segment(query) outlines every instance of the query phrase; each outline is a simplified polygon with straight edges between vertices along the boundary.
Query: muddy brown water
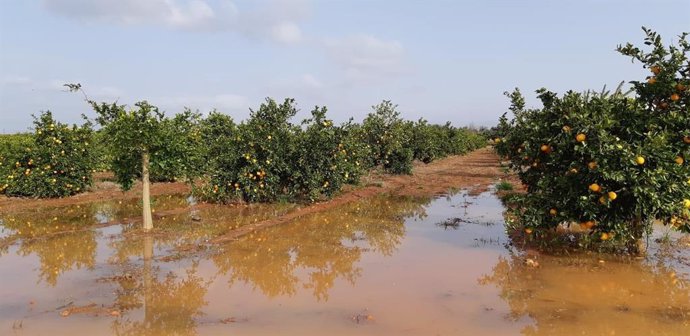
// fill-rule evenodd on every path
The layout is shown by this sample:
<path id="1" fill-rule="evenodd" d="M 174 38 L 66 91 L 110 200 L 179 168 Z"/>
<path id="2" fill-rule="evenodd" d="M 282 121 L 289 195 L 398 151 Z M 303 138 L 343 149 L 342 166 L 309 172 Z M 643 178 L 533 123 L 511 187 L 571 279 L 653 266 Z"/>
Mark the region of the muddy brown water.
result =
<path id="1" fill-rule="evenodd" d="M 381 196 L 362 200 L 250 234 L 230 243 L 184 254 L 177 247 L 203 243 L 234 228 L 292 211 L 293 205 L 189 208 L 160 217 L 155 224 L 161 229 L 149 236 L 137 234 L 138 223 L 127 220 L 140 212 L 137 201 L 100 202 L 66 207 L 34 209 L 0 216 L 0 236 L 6 243 L 0 250 L 0 334 L 47 335 L 340 335 L 690 335 L 690 249 L 680 236 L 659 227 L 650 241 L 649 254 L 643 258 L 617 258 L 594 254 L 551 256 L 525 252 L 511 245 L 504 231 L 501 203 L 489 192 L 474 197 L 462 192 L 442 198 L 420 198 Z M 157 197 L 155 208 L 159 213 L 189 205 L 190 200 L 182 196 Z M 91 223 L 108 225 L 93 229 L 82 229 Z"/>

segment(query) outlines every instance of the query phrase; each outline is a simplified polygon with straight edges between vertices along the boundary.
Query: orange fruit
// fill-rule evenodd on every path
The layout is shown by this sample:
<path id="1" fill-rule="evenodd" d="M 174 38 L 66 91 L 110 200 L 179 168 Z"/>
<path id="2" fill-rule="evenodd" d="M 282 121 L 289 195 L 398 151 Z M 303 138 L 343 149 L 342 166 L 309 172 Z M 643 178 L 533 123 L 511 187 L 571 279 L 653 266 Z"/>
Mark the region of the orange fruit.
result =
<path id="1" fill-rule="evenodd" d="M 602 189 L 601 188 L 598 184 L 594 183 L 590 185 L 589 186 L 589 190 L 591 190 L 593 192 L 598 192 Z"/>
<path id="2" fill-rule="evenodd" d="M 658 75 L 661 71 L 661 67 L 657 65 L 655 65 L 650 68 L 651 72 L 655 74 L 656 75 Z"/>
<path id="3" fill-rule="evenodd" d="M 579 142 L 584 142 L 586 139 L 587 138 L 585 134 L 581 133 L 580 133 L 576 135 L 576 140 Z"/>
<path id="4" fill-rule="evenodd" d="M 671 95 L 670 98 L 673 102 L 674 100 L 674 102 L 679 100 L 680 98 L 681 97 L 677 94 L 675 93 Z"/>
<path id="5" fill-rule="evenodd" d="M 548 145 L 545 144 L 540 147 L 540 150 L 545 153 L 550 153 L 551 151 L 551 147 Z"/>
<path id="6" fill-rule="evenodd" d="M 680 83 L 677 83 L 675 87 L 677 91 L 684 91 L 686 88 L 686 86 Z"/>
<path id="7" fill-rule="evenodd" d="M 639 165 L 643 165 L 645 162 L 645 158 L 641 156 L 637 156 L 635 160 L 635 162 Z"/>
<path id="8" fill-rule="evenodd" d="M 529 228 L 526 228 L 525 231 L 525 233 L 530 234 L 533 232 L 533 229 Z"/>
<path id="9" fill-rule="evenodd" d="M 594 161 L 588 163 L 588 168 L 591 170 L 593 170 L 597 168 L 598 166 L 596 162 Z"/>
<path id="10" fill-rule="evenodd" d="M 605 233 L 601 233 L 600 239 L 603 241 L 605 241 L 609 239 L 610 239 L 610 235 L 609 234 L 604 232 Z"/>
<path id="11" fill-rule="evenodd" d="M 681 165 L 684 163 L 684 159 L 682 157 L 678 156 L 674 159 L 674 160 L 676 164 Z"/>
<path id="12" fill-rule="evenodd" d="M 655 77 L 651 77 L 647 80 L 648 84 L 654 84 L 656 83 L 656 79 Z"/>
<path id="13" fill-rule="evenodd" d="M 609 191 L 607 195 L 609 199 L 613 201 L 614 200 L 617 198 L 617 193 L 616 193 L 612 191 L 610 193 Z"/>
<path id="14" fill-rule="evenodd" d="M 690 136 L 684 136 L 683 138 L 683 142 L 687 144 L 690 144 Z"/>
<path id="15" fill-rule="evenodd" d="M 553 216 L 555 216 L 559 213 L 558 212 L 555 208 L 553 208 L 549 210 L 549 214 Z"/>

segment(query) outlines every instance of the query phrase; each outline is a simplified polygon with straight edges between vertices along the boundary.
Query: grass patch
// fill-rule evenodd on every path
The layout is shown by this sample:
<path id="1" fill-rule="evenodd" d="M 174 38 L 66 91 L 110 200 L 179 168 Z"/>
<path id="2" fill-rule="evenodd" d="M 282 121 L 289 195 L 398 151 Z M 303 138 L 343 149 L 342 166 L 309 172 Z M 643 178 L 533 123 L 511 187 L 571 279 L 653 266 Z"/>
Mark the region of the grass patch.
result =
<path id="1" fill-rule="evenodd" d="M 496 190 L 499 191 L 510 191 L 514 190 L 514 186 L 510 182 L 506 181 L 502 181 L 497 184 L 496 185 Z"/>

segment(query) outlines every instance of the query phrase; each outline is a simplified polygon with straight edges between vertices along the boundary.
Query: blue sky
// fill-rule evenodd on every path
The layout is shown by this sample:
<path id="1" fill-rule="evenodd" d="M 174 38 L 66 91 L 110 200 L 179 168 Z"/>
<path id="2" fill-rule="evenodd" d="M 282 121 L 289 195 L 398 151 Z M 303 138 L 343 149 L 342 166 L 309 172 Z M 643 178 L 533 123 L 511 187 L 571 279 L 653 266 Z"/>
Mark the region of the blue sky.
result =
<path id="1" fill-rule="evenodd" d="M 205 113 L 213 107 L 241 121 L 267 97 L 295 97 L 301 110 L 298 120 L 306 116 L 314 105 L 327 105 L 333 120 L 362 119 L 374 104 L 388 98 L 398 105 L 404 117 L 411 119 L 425 118 L 438 124 L 448 120 L 459 125 L 493 125 L 509 105 L 502 93 L 518 86 L 529 96 L 528 103 L 536 104 L 532 92 L 543 86 L 555 91 L 597 89 L 644 77 L 647 73 L 614 50 L 617 45 L 626 42 L 642 43 L 642 25 L 658 30 L 668 42 L 684 31 L 690 31 L 690 0 L 607 0 L 549 1 L 347 0 L 0 0 L 0 132 L 24 131 L 31 127 L 31 114 L 50 109 L 61 121 L 78 122 L 82 113 L 93 116 L 80 96 L 63 92 L 63 83 L 79 82 L 93 99 L 131 104 L 143 98 L 173 114 L 187 106 Z"/>

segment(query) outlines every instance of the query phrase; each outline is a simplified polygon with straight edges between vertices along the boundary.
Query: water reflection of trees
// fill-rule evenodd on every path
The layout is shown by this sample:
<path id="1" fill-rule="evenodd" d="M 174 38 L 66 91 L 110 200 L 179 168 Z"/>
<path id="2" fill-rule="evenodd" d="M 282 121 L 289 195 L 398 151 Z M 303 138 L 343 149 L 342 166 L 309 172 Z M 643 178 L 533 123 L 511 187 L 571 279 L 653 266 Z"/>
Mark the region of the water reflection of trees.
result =
<path id="1" fill-rule="evenodd" d="M 211 280 L 206 280 L 197 274 L 198 265 L 195 261 L 186 271 L 185 275 L 181 276 L 172 272 L 162 272 L 160 267 L 153 267 L 153 237 L 149 236 L 140 241 L 140 256 L 143 247 L 144 262 L 141 268 L 141 275 L 117 278 L 117 282 L 120 288 L 116 291 L 117 297 L 115 305 L 125 316 L 115 320 L 111 326 L 115 335 L 195 335 L 197 323 L 195 319 L 202 315 L 201 309 L 208 304 L 205 298 Z"/>
<path id="2" fill-rule="evenodd" d="M 680 278 L 673 269 L 661 263 L 650 265 L 638 260 L 618 261 L 600 261 L 595 256 L 539 257 L 540 266 L 536 268 L 525 263 L 525 257 L 512 255 L 498 260 L 492 272 L 479 279 L 479 284 L 496 286 L 500 291 L 500 296 L 509 306 L 511 319 L 518 320 L 526 317 L 534 321 L 522 330 L 523 335 L 565 335 L 586 334 L 597 335 L 642 333 L 649 335 L 688 334 L 690 330 L 690 279 Z"/>
<path id="3" fill-rule="evenodd" d="M 1 215 L 2 226 L 8 231 L 6 239 L 19 242 L 17 253 L 24 257 L 35 255 L 39 258 L 39 279 L 53 286 L 57 284 L 59 276 L 65 272 L 75 269 L 91 269 L 95 266 L 98 232 L 92 229 L 93 225 L 100 224 L 134 215 L 140 212 L 139 207 L 136 201 L 121 201 L 97 202 L 85 204 L 54 207 L 45 207 Z M 2 252 L 7 253 L 9 244 L 7 244 Z"/>
<path id="4" fill-rule="evenodd" d="M 221 235 L 232 229 L 276 217 L 291 210 L 294 206 L 290 204 L 259 204 L 260 205 L 230 207 L 226 206 L 208 206 L 201 209 L 191 211 L 192 215 L 188 211 L 160 216 L 154 220 L 156 224 L 156 230 L 152 233 L 155 237 L 155 249 L 169 249 L 176 246 L 187 245 L 196 245 L 200 241 Z M 141 253 L 140 249 L 141 239 L 145 236 L 141 230 L 141 224 L 132 223 L 122 225 L 122 232 L 125 239 L 110 241 L 109 246 L 115 251 L 111 258 L 111 262 L 118 263 L 127 262 L 130 257 L 139 257 Z M 194 221 L 192 217 L 198 217 L 200 221 Z"/>
<path id="5" fill-rule="evenodd" d="M 91 269 L 95 266 L 96 248 L 96 233 L 92 230 L 81 230 L 93 224 L 96 208 L 88 206 L 72 206 L 70 207 L 48 208 L 39 211 L 30 211 L 13 214 L 7 214 L 2 217 L 3 226 L 11 232 L 11 238 L 19 240 L 18 254 L 24 257 L 32 255 L 36 255 L 39 260 L 39 279 L 53 286 L 57 284 L 59 276 L 66 271 L 84 268 Z"/>
<path id="6" fill-rule="evenodd" d="M 342 279 L 353 285 L 361 275 L 361 269 L 356 265 L 364 252 L 371 251 L 385 255 L 392 255 L 405 236 L 404 218 L 414 216 L 425 217 L 423 204 L 428 204 L 429 199 L 379 197 L 351 203 L 333 210 L 309 215 L 292 222 L 254 233 L 226 246 L 224 251 L 212 257 L 220 272 L 230 274 L 230 285 L 240 282 L 249 284 L 269 297 L 284 295 L 294 295 L 300 287 L 311 290 L 317 300 L 327 300 L 329 291 L 334 285 L 336 279 Z"/>

